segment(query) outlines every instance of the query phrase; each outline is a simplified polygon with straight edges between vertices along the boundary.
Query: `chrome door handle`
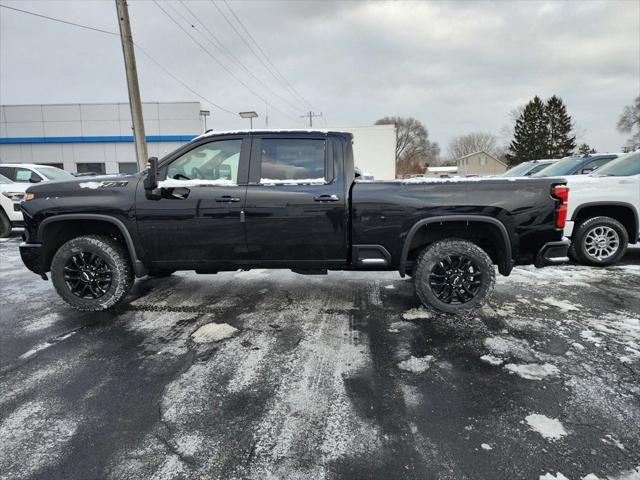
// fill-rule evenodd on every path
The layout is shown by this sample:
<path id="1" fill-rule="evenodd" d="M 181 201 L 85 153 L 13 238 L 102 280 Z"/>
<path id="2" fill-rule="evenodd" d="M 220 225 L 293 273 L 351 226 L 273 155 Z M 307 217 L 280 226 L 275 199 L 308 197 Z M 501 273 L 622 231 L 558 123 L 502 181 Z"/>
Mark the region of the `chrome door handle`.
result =
<path id="1" fill-rule="evenodd" d="M 314 197 L 314 201 L 321 202 L 335 202 L 340 200 L 340 198 L 336 195 L 328 195 L 324 194 L 326 195 L 321 195 Z"/>
<path id="2" fill-rule="evenodd" d="M 220 197 L 216 197 L 215 200 L 216 202 L 229 203 L 235 202 L 239 202 L 242 200 L 238 197 L 224 196 Z"/>

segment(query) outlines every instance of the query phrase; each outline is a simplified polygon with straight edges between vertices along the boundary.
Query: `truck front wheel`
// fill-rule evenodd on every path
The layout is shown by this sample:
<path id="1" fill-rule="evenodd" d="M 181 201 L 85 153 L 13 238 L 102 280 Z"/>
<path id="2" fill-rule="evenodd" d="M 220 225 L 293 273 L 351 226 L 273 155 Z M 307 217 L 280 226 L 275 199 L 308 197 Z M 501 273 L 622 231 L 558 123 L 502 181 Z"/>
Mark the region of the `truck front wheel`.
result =
<path id="1" fill-rule="evenodd" d="M 570 256 L 583 264 L 595 266 L 607 266 L 618 262 L 625 254 L 628 243 L 628 235 L 624 226 L 618 221 L 612 218 L 604 216 L 590 218 L 581 223 L 574 232 L 570 249 Z"/>
<path id="2" fill-rule="evenodd" d="M 495 270 L 491 259 L 484 250 L 467 240 L 450 239 L 436 242 L 425 249 L 419 256 L 414 269 L 414 277 L 416 292 L 420 300 L 427 308 L 440 312 L 450 314 L 459 314 L 474 310 L 482 306 L 491 294 L 495 281 Z"/>
<path id="3" fill-rule="evenodd" d="M 101 235 L 89 235 L 75 238 L 62 245 L 55 254 L 51 266 L 51 272 L 52 282 L 56 290 L 63 300 L 76 309 L 83 311 L 96 311 L 105 310 L 115 305 L 128 293 L 134 282 L 134 277 L 127 252 L 120 243 L 110 237 Z"/>

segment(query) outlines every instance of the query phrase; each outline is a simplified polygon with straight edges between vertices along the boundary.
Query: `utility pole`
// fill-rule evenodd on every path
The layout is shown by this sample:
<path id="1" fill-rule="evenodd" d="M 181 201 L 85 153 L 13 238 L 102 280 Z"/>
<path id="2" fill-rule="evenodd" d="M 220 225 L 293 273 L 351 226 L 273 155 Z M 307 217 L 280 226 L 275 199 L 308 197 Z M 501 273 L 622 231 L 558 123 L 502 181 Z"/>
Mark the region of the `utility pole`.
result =
<path id="1" fill-rule="evenodd" d="M 133 42 L 132 37 L 127 4 L 126 0 L 115 0 L 118 16 L 121 40 L 124 58 L 129 99 L 138 167 L 140 171 L 146 168 L 148 157 L 146 140 L 138 80 Z"/>
<path id="2" fill-rule="evenodd" d="M 308 116 L 309 122 L 309 127 L 313 127 L 313 118 L 322 116 L 322 112 L 321 112 L 318 114 L 315 113 L 311 111 L 310 111 L 305 115 L 301 116 L 301 118 L 307 118 Z"/>

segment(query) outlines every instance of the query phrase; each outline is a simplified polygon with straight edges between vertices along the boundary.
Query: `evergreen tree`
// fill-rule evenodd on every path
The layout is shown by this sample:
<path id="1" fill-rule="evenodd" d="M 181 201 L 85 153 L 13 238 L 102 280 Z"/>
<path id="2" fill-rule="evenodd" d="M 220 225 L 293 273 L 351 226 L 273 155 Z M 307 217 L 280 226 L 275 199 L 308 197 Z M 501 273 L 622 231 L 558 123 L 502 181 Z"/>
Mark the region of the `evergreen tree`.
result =
<path id="1" fill-rule="evenodd" d="M 545 112 L 545 106 L 540 97 L 535 96 L 524 108 L 520 116 L 516 121 L 514 132 L 514 138 L 509 146 L 509 152 L 506 157 L 512 167 L 525 161 L 547 158 L 549 132 Z"/>
<path id="2" fill-rule="evenodd" d="M 566 108 L 561 98 L 555 95 L 547 100 L 545 107 L 545 117 L 549 134 L 548 141 L 547 158 L 562 158 L 571 154 L 574 150 L 576 146 L 575 135 L 572 135 L 572 119 L 567 113 Z"/>
<path id="3" fill-rule="evenodd" d="M 591 147 L 586 143 L 584 143 L 578 146 L 578 153 L 582 155 L 588 154 L 592 154 L 597 153 L 595 149 Z"/>

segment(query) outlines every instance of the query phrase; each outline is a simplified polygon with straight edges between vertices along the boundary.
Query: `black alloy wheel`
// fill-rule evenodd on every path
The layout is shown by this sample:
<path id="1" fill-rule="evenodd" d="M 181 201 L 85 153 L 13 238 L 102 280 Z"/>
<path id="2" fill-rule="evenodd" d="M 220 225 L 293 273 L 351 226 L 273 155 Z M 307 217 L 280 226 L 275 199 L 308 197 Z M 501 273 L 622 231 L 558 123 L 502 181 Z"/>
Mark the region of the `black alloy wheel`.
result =
<path id="1" fill-rule="evenodd" d="M 482 273 L 479 268 L 472 259 L 466 256 L 458 255 L 446 255 L 441 261 L 434 265 L 429 276 L 429 283 L 436 297 L 444 303 L 456 305 L 467 303 L 475 298 L 479 292 L 482 284 Z"/>
<path id="2" fill-rule="evenodd" d="M 108 291 L 111 286 L 113 277 L 113 272 L 105 260 L 97 254 L 85 251 L 81 251 L 68 259 L 64 267 L 64 279 L 72 294 L 80 298 L 95 299 L 102 297 Z"/>

